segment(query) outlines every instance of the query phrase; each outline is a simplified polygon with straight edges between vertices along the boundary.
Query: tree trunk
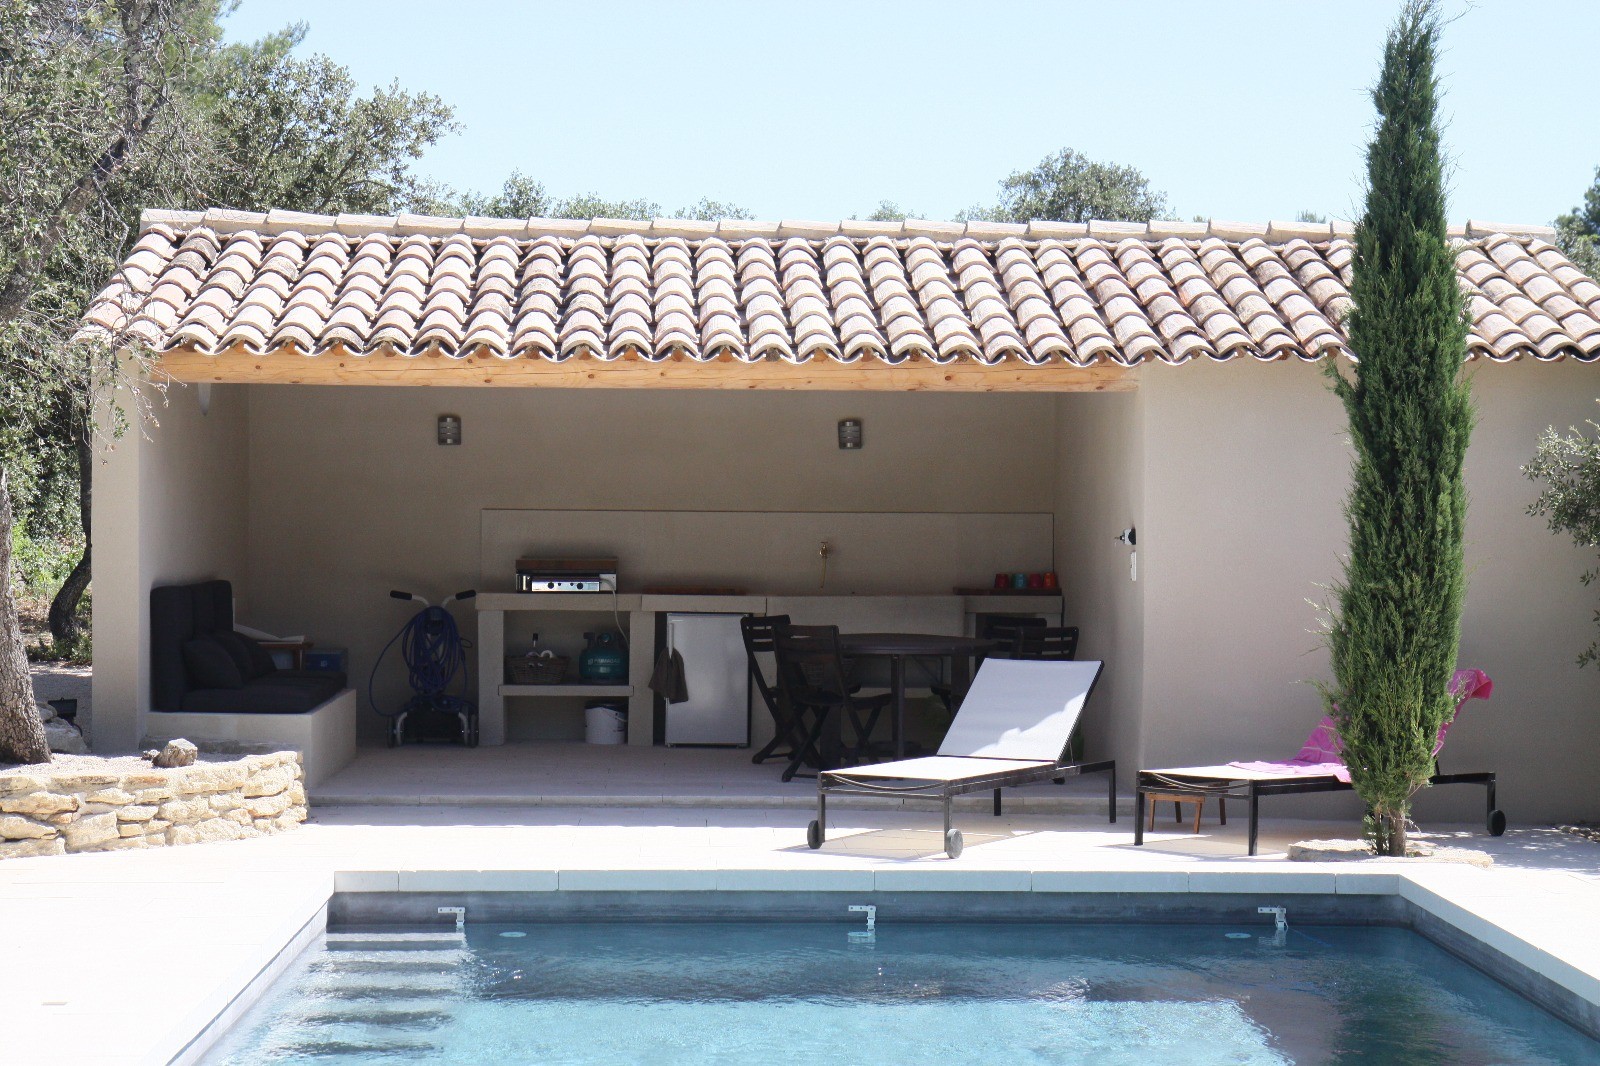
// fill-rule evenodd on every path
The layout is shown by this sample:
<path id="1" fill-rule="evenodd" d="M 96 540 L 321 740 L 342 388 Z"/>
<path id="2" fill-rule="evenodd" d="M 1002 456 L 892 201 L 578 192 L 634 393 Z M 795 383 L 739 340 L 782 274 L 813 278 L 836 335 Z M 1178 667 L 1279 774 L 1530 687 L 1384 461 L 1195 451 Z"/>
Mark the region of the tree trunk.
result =
<path id="1" fill-rule="evenodd" d="M 1392 857 L 1403 857 L 1407 854 L 1408 842 L 1407 832 L 1408 818 L 1405 808 L 1397 810 L 1374 809 L 1371 813 L 1374 852 L 1378 855 Z"/>
<path id="2" fill-rule="evenodd" d="M 11 588 L 11 547 L 12 511 L 5 472 L 0 469 L 0 761 L 26 764 L 50 762 L 51 755 L 42 722 L 39 716 Z"/>
<path id="3" fill-rule="evenodd" d="M 93 453 L 86 426 L 76 425 L 75 430 L 79 480 L 80 521 L 84 537 L 84 547 L 82 555 L 52 600 L 48 618 L 51 635 L 58 649 L 72 644 L 80 634 L 78 612 L 82 598 L 90 583 L 92 571 L 90 534 L 92 499 L 92 473 Z"/>

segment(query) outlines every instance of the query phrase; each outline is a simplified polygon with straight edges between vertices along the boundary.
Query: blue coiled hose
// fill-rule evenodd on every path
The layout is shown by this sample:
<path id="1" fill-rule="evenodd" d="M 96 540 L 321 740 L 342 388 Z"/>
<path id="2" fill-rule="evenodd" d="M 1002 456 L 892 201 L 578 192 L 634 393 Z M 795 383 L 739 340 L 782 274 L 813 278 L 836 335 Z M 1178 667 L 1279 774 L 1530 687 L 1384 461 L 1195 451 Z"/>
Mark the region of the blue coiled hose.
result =
<path id="1" fill-rule="evenodd" d="M 431 709 L 452 716 L 465 715 L 475 719 L 473 703 L 464 697 L 467 687 L 467 661 L 464 642 L 455 619 L 443 605 L 426 606 L 409 619 L 379 653 L 369 677 L 369 704 L 380 714 L 393 720 L 420 710 Z M 412 695 L 400 708 L 392 712 L 382 711 L 375 697 L 375 678 L 384 658 L 398 642 Z M 460 678 L 461 694 L 452 694 L 447 691 Z M 470 744 L 475 738 L 466 735 L 465 740 Z M 391 735 L 391 744 L 400 738 Z"/>

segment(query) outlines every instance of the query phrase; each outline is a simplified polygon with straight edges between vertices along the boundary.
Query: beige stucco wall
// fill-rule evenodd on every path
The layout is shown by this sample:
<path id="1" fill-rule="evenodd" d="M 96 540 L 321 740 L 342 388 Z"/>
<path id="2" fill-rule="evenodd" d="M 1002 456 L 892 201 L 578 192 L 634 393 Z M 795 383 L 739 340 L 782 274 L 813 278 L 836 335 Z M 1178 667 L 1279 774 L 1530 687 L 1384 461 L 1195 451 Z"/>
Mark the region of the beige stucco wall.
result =
<path id="1" fill-rule="evenodd" d="M 1142 532 L 1144 521 L 1144 402 L 1142 392 L 1111 394 L 1066 394 L 1057 400 L 1056 496 L 1056 565 L 1062 576 L 1066 623 L 1080 627 L 1079 658 L 1103 660 L 1107 664 L 1084 720 L 1086 758 L 1116 758 L 1126 786 L 1139 762 L 1144 660 L 1143 605 L 1145 582 L 1141 563 L 1136 581 L 1129 559 L 1131 550 L 1115 538 L 1129 526 Z"/>
<path id="2" fill-rule="evenodd" d="M 1349 456 L 1341 409 L 1315 366 L 1243 362 L 1147 368 L 1143 375 L 1145 523 L 1140 527 L 1144 618 L 1143 763 L 1181 765 L 1292 754 L 1322 710 L 1317 694 L 1304 680 L 1329 677 L 1312 601 L 1337 573 L 1345 536 L 1340 504 L 1347 489 Z M 1470 504 L 1467 552 L 1470 573 L 1460 661 L 1485 669 L 1497 683 L 1493 700 L 1471 704 L 1453 731 L 1444 758 L 1445 770 L 1496 769 L 1501 775 L 1503 805 L 1513 820 L 1600 816 L 1600 790 L 1592 758 L 1600 743 L 1600 672 L 1577 670 L 1572 661 L 1589 638 L 1594 596 L 1577 582 L 1586 556 L 1524 513 L 1535 490 L 1519 473 L 1541 428 L 1589 418 L 1600 386 L 1594 366 L 1523 364 L 1477 366 L 1472 372 L 1481 415 L 1466 467 Z M 1418 808 L 1427 816 L 1477 816 L 1482 793 L 1457 787 L 1428 795 Z"/>
<path id="3" fill-rule="evenodd" d="M 164 405 L 156 395 L 151 419 L 100 449 L 100 463 L 95 469 L 91 535 L 94 546 L 94 615 L 95 649 L 92 740 L 96 751 L 131 751 L 142 737 L 142 716 L 149 709 L 148 592 L 153 585 L 218 578 L 231 579 L 241 603 L 248 595 L 247 461 L 249 434 L 246 387 L 217 385 L 211 389 L 207 413 L 202 411 L 198 388 L 172 386 Z"/>
<path id="4" fill-rule="evenodd" d="M 1291 754 L 1322 710 L 1308 679 L 1328 676 L 1311 601 L 1338 571 L 1348 459 L 1340 408 L 1311 365 L 1239 363 L 1145 368 L 1136 394 L 1005 396 L 218 387 L 203 417 L 194 390 L 178 390 L 150 440 L 126 439 L 96 473 L 96 744 L 127 748 L 137 737 L 132 705 L 146 701 L 147 588 L 158 582 L 228 575 L 239 585 L 241 617 L 259 626 L 350 645 L 356 683 L 405 612 L 382 595 L 391 586 L 443 592 L 479 582 L 481 511 L 487 507 L 700 510 L 1055 512 L 1055 564 L 1065 583 L 1068 621 L 1084 628 L 1083 653 L 1111 664 L 1087 726 L 1092 752 L 1115 755 L 1127 783 L 1134 768 Z M 1592 753 L 1600 749 L 1600 672 L 1571 665 L 1591 634 L 1593 594 L 1576 580 L 1589 558 L 1523 512 L 1535 489 L 1517 472 L 1544 426 L 1575 424 L 1593 415 L 1597 368 L 1568 363 L 1474 367 L 1481 420 L 1468 461 L 1470 582 L 1461 661 L 1487 669 L 1498 685 L 1493 701 L 1474 704 L 1452 733 L 1445 769 L 1496 768 L 1512 821 L 1600 816 Z M 1442 790 L 1422 802 L 1425 817 L 1476 816 L 1478 793 Z M 847 415 L 865 419 L 867 447 L 857 454 L 837 450 L 833 424 Z M 434 443 L 434 416 L 447 411 L 464 416 L 466 445 L 442 449 Z M 1129 524 L 1139 527 L 1137 583 L 1115 534 Z"/>
<path id="5" fill-rule="evenodd" d="M 860 512 L 1050 512 L 1054 501 L 1053 396 L 696 392 L 251 386 L 251 600 L 242 618 L 271 632 L 305 632 L 323 643 L 348 645 L 353 679 L 363 691 L 374 657 L 408 612 L 385 595 L 391 587 L 433 596 L 479 584 L 481 513 L 486 508 Z M 684 544 L 678 576 L 726 574 L 720 559 L 743 527 L 732 521 L 724 538 Z M 835 424 L 845 416 L 864 419 L 865 447 L 857 453 L 838 449 Z M 463 445 L 441 448 L 435 441 L 435 417 L 447 412 L 463 416 Z M 380 700 L 399 691 L 397 665 L 380 680 Z M 842 555 L 860 548 L 845 541 L 835 573 L 851 572 Z M 648 537 L 650 514 L 628 516 Z M 509 588 L 510 558 L 494 567 Z M 792 547 L 814 563 L 814 542 Z M 371 736 L 377 723 L 364 709 L 363 729 Z M 458 612 L 470 637 L 476 619 Z"/>

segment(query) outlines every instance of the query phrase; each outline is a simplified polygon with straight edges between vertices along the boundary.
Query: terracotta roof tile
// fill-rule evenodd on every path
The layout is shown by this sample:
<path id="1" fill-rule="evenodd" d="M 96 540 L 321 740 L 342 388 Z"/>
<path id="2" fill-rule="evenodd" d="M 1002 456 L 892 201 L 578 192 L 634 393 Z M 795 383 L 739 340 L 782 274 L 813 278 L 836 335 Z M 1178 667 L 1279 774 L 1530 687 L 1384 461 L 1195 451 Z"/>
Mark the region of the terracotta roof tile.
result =
<path id="1" fill-rule="evenodd" d="M 358 354 L 487 353 L 504 358 L 717 358 L 902 362 L 908 359 L 1093 363 L 1349 355 L 1343 330 L 1354 249 L 1345 223 L 1005 223 L 515 220 L 213 212 L 146 212 L 140 239 L 85 316 L 83 333 L 214 353 L 236 345 L 254 353 L 285 344 L 313 355 L 336 345 Z M 1600 358 L 1600 289 L 1552 246 L 1547 228 L 1493 226 L 1473 221 L 1456 244 L 1460 274 L 1474 320 L 1470 354 L 1493 359 Z"/>

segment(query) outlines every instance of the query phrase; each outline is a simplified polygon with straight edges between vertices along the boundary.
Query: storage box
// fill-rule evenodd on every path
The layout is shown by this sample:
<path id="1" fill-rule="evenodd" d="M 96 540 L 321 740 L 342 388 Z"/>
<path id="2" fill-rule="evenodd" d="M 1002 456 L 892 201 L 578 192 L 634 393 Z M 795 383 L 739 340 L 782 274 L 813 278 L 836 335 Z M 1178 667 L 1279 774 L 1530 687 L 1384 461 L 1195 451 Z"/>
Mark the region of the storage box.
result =
<path id="1" fill-rule="evenodd" d="M 308 650 L 303 653 L 304 669 L 312 671 L 346 672 L 347 651 L 342 648 L 322 647 Z"/>

